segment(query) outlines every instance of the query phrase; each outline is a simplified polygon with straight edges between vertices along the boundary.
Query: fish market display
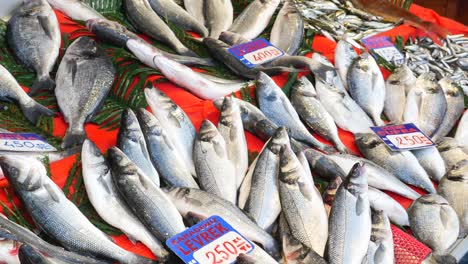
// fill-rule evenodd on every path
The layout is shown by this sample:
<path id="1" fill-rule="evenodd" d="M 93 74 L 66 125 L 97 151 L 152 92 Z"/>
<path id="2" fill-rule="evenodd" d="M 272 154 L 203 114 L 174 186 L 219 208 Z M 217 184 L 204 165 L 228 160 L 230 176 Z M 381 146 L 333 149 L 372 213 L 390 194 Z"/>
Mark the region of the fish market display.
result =
<path id="1" fill-rule="evenodd" d="M 302 18 L 296 6 L 296 2 L 292 0 L 284 1 L 282 8 L 279 12 L 271 31 L 270 42 L 274 45 L 279 48 L 286 53 L 290 55 L 295 55 L 302 43 L 304 31 L 304 23 Z"/>
<path id="2" fill-rule="evenodd" d="M 49 75 L 52 70 L 58 57 L 61 40 L 59 25 L 54 12 L 46 0 L 31 0 L 23 3 L 21 7 L 17 9 L 9 21 L 7 37 L 10 47 L 18 59 L 29 68 L 33 69 L 37 75 L 37 79 L 30 89 L 30 94 L 36 93 L 41 90 L 53 90 L 56 84 Z"/>

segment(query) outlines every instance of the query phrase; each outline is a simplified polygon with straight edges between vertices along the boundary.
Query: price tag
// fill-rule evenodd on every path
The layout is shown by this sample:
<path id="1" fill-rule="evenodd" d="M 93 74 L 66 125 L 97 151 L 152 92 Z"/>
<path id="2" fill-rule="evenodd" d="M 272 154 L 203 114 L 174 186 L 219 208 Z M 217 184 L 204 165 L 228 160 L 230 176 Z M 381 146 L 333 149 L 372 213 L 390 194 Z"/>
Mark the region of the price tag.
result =
<path id="1" fill-rule="evenodd" d="M 52 146 L 44 139 L 40 136 L 36 134 L 30 133 L 0 133 L 0 150 L 8 151 L 29 152 L 44 152 L 57 151 L 57 149 Z"/>
<path id="2" fill-rule="evenodd" d="M 258 65 L 260 65 L 278 58 L 285 54 L 283 51 L 276 47 L 266 40 L 261 38 L 245 43 L 229 48 L 228 51 L 239 60 L 248 68 L 253 68 Z"/>
<path id="3" fill-rule="evenodd" d="M 388 37 L 382 36 L 377 37 L 371 37 L 363 39 L 361 41 L 365 47 L 373 51 L 381 57 L 387 61 L 395 64 L 400 65 L 404 63 L 405 59 L 404 55 L 398 50 Z"/>
<path id="4" fill-rule="evenodd" d="M 234 263 L 237 257 L 241 254 L 247 254 L 254 249 L 254 244 L 247 239 L 237 231 L 219 216 L 213 216 L 205 220 L 177 235 L 171 238 L 166 241 L 167 246 L 186 263 L 191 264 L 223 264 Z"/>
<path id="5" fill-rule="evenodd" d="M 412 123 L 407 124 L 386 126 L 380 127 L 370 127 L 384 142 L 392 151 L 398 151 L 419 149 L 428 147 L 435 146 L 435 143 L 418 128 Z"/>

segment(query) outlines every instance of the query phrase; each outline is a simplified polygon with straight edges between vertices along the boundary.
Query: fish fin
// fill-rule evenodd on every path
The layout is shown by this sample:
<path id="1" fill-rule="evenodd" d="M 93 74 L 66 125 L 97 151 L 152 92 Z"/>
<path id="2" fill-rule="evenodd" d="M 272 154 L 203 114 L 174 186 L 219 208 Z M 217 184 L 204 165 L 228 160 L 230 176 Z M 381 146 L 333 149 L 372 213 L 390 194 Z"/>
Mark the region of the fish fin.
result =
<path id="1" fill-rule="evenodd" d="M 44 186 L 48 193 L 52 199 L 54 201 L 58 203 L 60 202 L 59 196 L 57 195 L 55 191 L 51 185 L 47 183 L 48 184 L 44 184 Z"/>
<path id="2" fill-rule="evenodd" d="M 221 142 L 215 141 L 213 141 L 213 147 L 217 155 L 222 158 L 227 158 L 226 155 L 226 153 L 225 149 L 221 144 Z"/>
<path id="3" fill-rule="evenodd" d="M 185 219 L 188 225 L 191 226 L 192 226 L 206 219 L 207 217 L 205 216 L 192 211 L 189 211 L 186 215 Z"/>
<path id="4" fill-rule="evenodd" d="M 180 120 L 176 117 L 178 116 L 176 116 L 171 113 L 168 114 L 168 119 L 174 124 L 178 127 L 176 128 L 181 128 Z"/>
<path id="5" fill-rule="evenodd" d="M 49 18 L 46 16 L 37 16 L 39 23 L 46 34 L 51 40 L 53 38 L 52 33 L 50 29 L 51 28 L 50 26 L 51 24 Z"/>
<path id="6" fill-rule="evenodd" d="M 75 146 L 83 144 L 82 143 L 86 138 L 86 134 L 84 130 L 78 131 L 67 130 L 67 131 L 64 138 L 62 143 L 61 146 L 64 150 L 65 149 Z"/>
<path id="7" fill-rule="evenodd" d="M 34 82 L 29 91 L 29 95 L 32 95 L 37 93 L 39 91 L 44 90 L 53 91 L 56 85 L 54 80 L 48 75 L 40 77 L 38 80 L 37 80 Z"/>
<path id="8" fill-rule="evenodd" d="M 55 113 L 51 110 L 42 105 L 35 101 L 31 101 L 30 103 L 26 104 L 21 104 L 20 107 L 25 116 L 28 120 L 34 124 L 38 122 L 41 115 L 49 116 L 53 116 L 54 114 Z"/>
<path id="9" fill-rule="evenodd" d="M 72 59 L 68 61 L 66 65 L 67 65 L 68 71 L 69 73 L 70 71 L 71 75 L 72 84 L 74 84 L 74 81 L 76 76 L 78 65 L 77 66 L 77 61 L 76 59 Z"/>
<path id="10" fill-rule="evenodd" d="M 105 190 L 107 194 L 111 194 L 111 189 L 107 182 L 105 181 L 104 176 L 100 175 L 98 178 L 98 180 L 104 188 L 104 190 Z"/>
<path id="11" fill-rule="evenodd" d="M 298 183 L 299 189 L 302 194 L 306 200 L 312 201 L 313 199 L 312 194 L 311 196 L 311 191 L 314 191 L 309 188 L 308 189 L 306 184 L 305 184 L 300 180 Z"/>
<path id="12" fill-rule="evenodd" d="M 174 146 L 172 142 L 169 137 L 165 134 L 163 134 L 163 138 L 166 144 L 170 149 L 170 150 L 174 150 Z"/>
<path id="13" fill-rule="evenodd" d="M 358 216 L 362 214 L 365 210 L 365 202 L 361 195 L 359 195 L 356 203 L 356 213 Z"/>

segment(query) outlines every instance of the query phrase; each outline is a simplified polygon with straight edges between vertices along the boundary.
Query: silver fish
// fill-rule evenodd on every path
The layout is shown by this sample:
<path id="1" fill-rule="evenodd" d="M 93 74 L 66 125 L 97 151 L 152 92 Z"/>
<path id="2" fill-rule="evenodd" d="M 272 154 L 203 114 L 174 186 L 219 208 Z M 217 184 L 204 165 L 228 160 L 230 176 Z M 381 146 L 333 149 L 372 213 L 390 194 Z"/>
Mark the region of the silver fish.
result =
<path id="1" fill-rule="evenodd" d="M 280 2 L 280 0 L 255 0 L 246 7 L 242 12 L 234 21 L 232 25 L 229 30 L 230 31 L 240 34 L 244 37 L 248 39 L 253 39 L 259 36 L 265 29 L 268 25 L 270 21 Z"/>
<path id="2" fill-rule="evenodd" d="M 121 124 L 117 138 L 117 147 L 123 151 L 131 161 L 135 163 L 145 174 L 148 177 L 158 186 L 160 185 L 159 175 L 153 165 L 148 151 L 147 146 L 143 133 L 139 124 L 137 118 L 134 113 L 131 109 L 125 109 L 122 114 L 121 120 Z"/>
<path id="3" fill-rule="evenodd" d="M 380 126 L 384 125 L 381 116 L 383 110 L 385 98 L 385 81 L 379 67 L 373 57 L 369 53 L 365 52 L 355 59 L 350 68 L 347 75 L 347 86 L 351 96 L 373 120 L 376 125 Z"/>
<path id="4" fill-rule="evenodd" d="M 394 249 L 393 236 L 391 228 L 389 219 L 384 211 L 374 210 L 372 212 L 372 226 L 371 237 L 368 250 L 367 256 L 364 263 L 375 264 L 391 264 L 395 263 L 394 256 Z"/>
<path id="5" fill-rule="evenodd" d="M 70 202 L 62 191 L 47 175 L 46 169 L 39 161 L 32 159 L 20 159 L 6 156 L 0 158 L 0 164 L 8 179 L 23 202 L 23 204 L 37 225 L 42 230 L 57 241 L 66 248 L 72 251 L 102 258 L 110 259 L 124 263 L 132 264 L 141 263 L 154 263 L 152 260 L 141 257 L 123 249 L 115 244 L 101 231 L 91 223 L 71 201 Z"/>
<path id="6" fill-rule="evenodd" d="M 37 123 L 41 115 L 51 116 L 55 115 L 53 111 L 40 104 L 26 94 L 26 92 L 24 91 L 10 72 L 0 64 L 0 99 L 7 101 L 11 101 L 17 103 L 26 118 L 31 122 L 35 124 Z"/>
<path id="7" fill-rule="evenodd" d="M 74 20 L 83 21 L 83 22 L 87 21 L 91 19 L 104 19 L 106 18 L 81 0 L 47 0 L 50 4 L 52 6 Z"/>
<path id="8" fill-rule="evenodd" d="M 435 146 L 417 150 L 411 151 L 418 161 L 421 166 L 425 169 L 428 174 L 430 178 L 438 182 L 445 175 L 446 171 L 446 166 L 444 160 L 439 152 Z"/>
<path id="9" fill-rule="evenodd" d="M 46 0 L 31 0 L 23 3 L 23 5 L 16 10 L 8 23 L 7 38 L 10 47 L 21 63 L 34 70 L 37 74 L 37 78 L 30 89 L 30 94 L 34 94 L 41 90 L 53 90 L 56 84 L 49 75 L 52 70 L 59 55 L 59 51 L 61 43 L 61 37 L 59 25 L 56 15 Z"/>
<path id="10" fill-rule="evenodd" d="M 461 144 L 467 147 L 468 147 L 468 111 L 465 111 L 458 125 L 457 130 L 455 135 L 455 139 Z"/>
<path id="11" fill-rule="evenodd" d="M 223 136 L 226 146 L 229 158 L 234 165 L 236 170 L 236 187 L 239 188 L 244 178 L 248 168 L 248 149 L 242 122 L 240 109 L 236 100 L 232 97 L 226 97 L 223 102 L 218 125 L 218 131 Z"/>
<path id="12" fill-rule="evenodd" d="M 338 176 L 344 179 L 347 175 L 342 169 L 336 162 L 329 158 L 329 155 L 325 155 L 318 151 L 310 148 L 303 151 L 305 155 L 315 176 L 324 179 L 329 180 L 333 180 Z"/>
<path id="13" fill-rule="evenodd" d="M 396 201 L 388 195 L 383 192 L 371 187 L 369 187 L 368 195 L 371 208 L 377 211 L 383 211 L 390 221 L 397 225 L 402 227 L 405 226 L 410 226 L 409 222 L 408 215 L 405 209 Z"/>
<path id="14" fill-rule="evenodd" d="M 398 68 L 390 75 L 386 81 L 385 85 L 386 89 L 385 96 L 384 112 L 386 117 L 393 123 L 401 123 L 403 120 L 403 115 L 405 110 L 406 102 L 406 94 L 412 87 L 416 81 L 416 78 L 410 68 L 405 64 L 404 64 Z"/>
<path id="15" fill-rule="evenodd" d="M 194 145 L 193 155 L 197 174 L 201 189 L 221 197 L 234 204 L 236 203 L 237 199 L 236 171 L 233 163 L 229 158 L 229 156 L 224 139 L 215 126 L 209 120 L 204 120 L 202 124 Z"/>
<path id="16" fill-rule="evenodd" d="M 349 174 L 338 190 L 330 214 L 328 252 L 328 259 L 331 264 L 338 263 L 361 263 L 367 254 L 369 243 L 371 236 L 371 215 L 368 194 L 367 176 L 364 168 L 362 164 L 358 163 L 354 165 Z"/>
<path id="17" fill-rule="evenodd" d="M 435 194 L 427 194 L 414 201 L 408 211 L 412 232 L 417 239 L 431 248 L 435 254 L 441 255 L 455 242 L 459 234 L 459 221 L 456 212 L 442 196 Z"/>
<path id="18" fill-rule="evenodd" d="M 317 98 L 317 94 L 311 82 L 304 76 L 299 79 L 293 86 L 291 92 L 291 103 L 299 115 L 312 130 L 324 138 L 332 142 L 339 151 L 343 153 L 348 153 L 349 151 L 338 136 L 338 130 L 332 117 Z"/>
<path id="19" fill-rule="evenodd" d="M 204 4 L 203 9 L 204 14 L 206 23 L 209 30 L 210 30 L 209 37 L 216 39 L 218 39 L 221 33 L 226 30 L 232 25 L 234 13 L 232 4 L 230 0 L 203 0 Z"/>
<path id="20" fill-rule="evenodd" d="M 228 31 L 224 31 L 220 34 L 219 39 L 220 40 L 229 45 L 234 46 L 246 43 L 252 41 L 249 39 L 244 38 L 242 35 L 232 32 Z"/>
<path id="21" fill-rule="evenodd" d="M 140 241 L 144 244 L 161 260 L 166 260 L 170 253 L 164 248 L 163 244 L 154 237 L 133 213 L 124 200 L 120 196 L 119 192 L 114 184 L 109 165 L 99 150 L 93 142 L 87 140 L 83 143 L 82 156 L 83 178 L 87 193 L 90 201 L 102 219 L 111 225 L 121 230 L 133 242 Z"/>
<path id="22" fill-rule="evenodd" d="M 200 23 L 204 25 L 205 24 L 204 10 L 203 12 L 204 5 L 204 1 L 200 0 L 184 0 L 184 6 L 188 13 Z"/>
<path id="23" fill-rule="evenodd" d="M 279 258 L 279 249 L 276 240 L 266 232 L 258 226 L 246 215 L 237 207 L 233 204 L 217 196 L 201 190 L 196 189 L 171 187 L 173 188 L 163 188 L 164 191 L 175 205 L 184 218 L 190 217 L 190 214 L 195 214 L 207 218 L 213 215 L 218 215 L 225 219 L 229 219 L 229 223 L 237 230 L 243 234 L 252 241 L 261 244 L 265 251 L 276 259 Z"/>
<path id="24" fill-rule="evenodd" d="M 409 151 L 394 152 L 388 149 L 383 141 L 380 140 L 377 135 L 368 133 L 366 134 L 356 134 L 356 144 L 363 155 L 367 158 L 381 166 L 398 177 L 401 181 L 421 188 L 431 193 L 435 193 L 436 191 L 427 173 L 419 163 L 416 157 Z"/>
<path id="25" fill-rule="evenodd" d="M 112 171 L 111 175 L 118 190 L 133 212 L 155 237 L 164 242 L 175 235 L 185 230 L 185 226 L 182 218 L 175 206 L 162 190 L 151 182 L 128 158 L 125 154 L 116 147 L 111 147 L 108 152 L 110 167 Z"/>
<path id="26" fill-rule="evenodd" d="M 347 75 L 352 63 L 358 56 L 357 52 L 355 51 L 353 47 L 347 40 L 343 39 L 339 41 L 338 41 L 334 52 L 335 64 L 338 73 L 345 87 L 347 87 Z"/>
<path id="27" fill-rule="evenodd" d="M 445 162 L 447 171 L 449 171 L 457 164 L 461 161 L 468 159 L 468 147 L 458 143 L 458 141 L 453 138 L 446 137 L 439 139 L 437 148 Z"/>
<path id="28" fill-rule="evenodd" d="M 160 121 L 145 109 L 140 109 L 136 114 L 143 132 L 151 159 L 159 174 L 166 183 L 172 186 L 184 186 L 198 188 L 198 186 L 193 177 L 182 156 L 169 136 L 167 131 L 163 127 Z"/>
<path id="29" fill-rule="evenodd" d="M 86 137 L 84 128 L 84 124 L 90 120 L 103 104 L 106 97 L 111 88 L 116 70 L 111 60 L 95 41 L 87 37 L 81 37 L 73 42 L 67 50 L 61 62 L 57 72 L 55 93 L 59 107 L 64 116 L 65 120 L 69 125 L 62 143 L 62 148 L 68 148 L 74 145 L 78 145 L 82 143 Z"/>
<path id="30" fill-rule="evenodd" d="M 291 55 L 295 55 L 302 43 L 304 32 L 304 22 L 296 6 L 295 1 L 291 0 L 286 0 L 278 14 L 272 29 L 271 31 L 270 42 L 274 45 L 279 48 L 287 54 Z"/>

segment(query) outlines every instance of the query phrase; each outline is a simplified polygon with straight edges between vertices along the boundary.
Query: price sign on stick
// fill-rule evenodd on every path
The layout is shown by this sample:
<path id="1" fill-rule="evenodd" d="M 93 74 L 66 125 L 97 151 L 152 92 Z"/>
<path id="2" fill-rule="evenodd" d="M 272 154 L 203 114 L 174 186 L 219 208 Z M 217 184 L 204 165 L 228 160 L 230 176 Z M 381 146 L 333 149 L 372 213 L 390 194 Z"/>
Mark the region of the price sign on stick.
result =
<path id="1" fill-rule="evenodd" d="M 398 50 L 388 37 L 384 36 L 380 36 L 376 37 L 372 37 L 366 38 L 361 40 L 365 47 L 373 51 L 381 57 L 387 61 L 399 65 L 403 64 L 405 59 L 404 55 Z"/>
<path id="2" fill-rule="evenodd" d="M 255 40 L 229 48 L 228 51 L 239 60 L 248 68 L 252 68 L 258 65 L 260 65 L 278 58 L 284 55 L 284 52 L 278 48 L 274 46 L 269 42 L 262 38 L 260 38 Z"/>
<path id="3" fill-rule="evenodd" d="M 400 125 L 394 125 L 378 127 L 370 127 L 384 142 L 392 151 L 398 151 L 419 149 L 428 147 L 435 146 L 435 143 L 418 128 L 412 123 Z"/>
<path id="4" fill-rule="evenodd" d="M 8 151 L 27 152 L 40 152 L 57 151 L 57 149 L 52 146 L 44 139 L 40 136 L 36 134 L 30 133 L 0 133 L 0 150 Z"/>

